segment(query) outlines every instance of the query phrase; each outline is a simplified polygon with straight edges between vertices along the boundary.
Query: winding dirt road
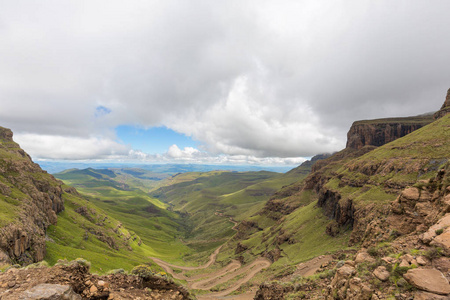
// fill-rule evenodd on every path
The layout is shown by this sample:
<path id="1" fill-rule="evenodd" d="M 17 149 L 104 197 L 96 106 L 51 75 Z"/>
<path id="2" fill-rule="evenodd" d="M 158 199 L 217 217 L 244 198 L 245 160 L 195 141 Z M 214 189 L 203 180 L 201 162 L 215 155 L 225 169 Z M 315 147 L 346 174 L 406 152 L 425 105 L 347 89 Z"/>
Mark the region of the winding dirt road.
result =
<path id="1" fill-rule="evenodd" d="M 153 261 L 161 267 L 169 274 L 171 274 L 174 278 L 188 281 L 188 287 L 192 289 L 209 290 L 214 287 L 234 279 L 239 276 L 245 275 L 233 283 L 225 290 L 198 296 L 198 300 L 217 299 L 233 299 L 231 298 L 223 298 L 236 290 L 245 283 L 254 277 L 257 273 L 271 265 L 270 261 L 264 258 L 258 258 L 248 265 L 242 266 L 239 262 L 234 260 L 229 264 L 223 268 L 214 272 L 199 274 L 194 276 L 188 277 L 183 273 L 185 271 L 205 269 L 214 264 L 217 256 L 222 246 L 221 246 L 212 253 L 208 262 L 202 266 L 196 267 L 187 267 L 174 265 L 157 258 L 152 258 Z M 248 293 L 232 298 L 245 300 L 248 299 L 253 299 L 254 293 Z M 176 268 L 184 271 L 179 274 L 175 273 L 172 268 Z"/>

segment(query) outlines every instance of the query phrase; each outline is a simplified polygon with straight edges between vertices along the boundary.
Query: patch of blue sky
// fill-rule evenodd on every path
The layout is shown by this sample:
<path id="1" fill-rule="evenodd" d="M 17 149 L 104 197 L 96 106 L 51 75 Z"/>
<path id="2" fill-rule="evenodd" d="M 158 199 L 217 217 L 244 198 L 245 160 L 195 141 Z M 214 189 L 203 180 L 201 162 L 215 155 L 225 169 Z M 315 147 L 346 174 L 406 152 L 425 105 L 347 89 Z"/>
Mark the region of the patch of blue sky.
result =
<path id="1" fill-rule="evenodd" d="M 95 112 L 95 117 L 100 117 L 105 115 L 109 115 L 107 114 L 111 113 L 111 109 L 108 108 L 104 106 L 97 106 Z"/>
<path id="2" fill-rule="evenodd" d="M 129 125 L 122 125 L 115 128 L 116 134 L 118 138 L 122 143 L 131 145 L 132 149 L 139 150 L 145 153 L 152 154 L 164 153 L 175 143 L 181 150 L 185 147 L 191 147 L 198 148 L 200 143 L 185 135 L 174 131 L 166 127 L 152 127 L 147 129 L 140 127 Z"/>

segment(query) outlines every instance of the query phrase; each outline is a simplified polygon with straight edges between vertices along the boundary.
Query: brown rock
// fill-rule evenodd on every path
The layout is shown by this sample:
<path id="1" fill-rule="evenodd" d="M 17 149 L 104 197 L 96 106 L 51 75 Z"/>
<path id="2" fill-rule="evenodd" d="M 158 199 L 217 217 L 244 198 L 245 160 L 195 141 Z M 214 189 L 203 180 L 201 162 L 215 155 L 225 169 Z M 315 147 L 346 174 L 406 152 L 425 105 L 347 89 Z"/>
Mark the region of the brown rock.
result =
<path id="1" fill-rule="evenodd" d="M 98 290 L 98 288 L 94 285 L 93 284 L 90 288 L 90 290 L 89 290 L 91 294 L 95 294 Z"/>
<path id="2" fill-rule="evenodd" d="M 401 257 L 401 258 L 405 260 L 409 263 L 412 263 L 413 259 L 414 260 L 413 256 L 409 254 L 406 254 Z"/>
<path id="3" fill-rule="evenodd" d="M 404 199 L 409 200 L 415 201 L 419 199 L 420 195 L 420 194 L 418 189 L 414 187 L 410 187 L 412 188 L 408 188 L 402 191 L 400 197 Z"/>
<path id="4" fill-rule="evenodd" d="M 410 265 L 407 260 L 403 259 L 399 265 L 401 267 L 409 267 Z"/>
<path id="5" fill-rule="evenodd" d="M 430 264 L 430 261 L 424 256 L 418 256 L 417 259 L 416 258 L 418 264 L 421 265 L 425 265 Z"/>
<path id="6" fill-rule="evenodd" d="M 27 290 L 20 295 L 18 299 L 25 300 L 54 300 L 58 299 L 73 300 L 82 300 L 81 296 L 75 293 L 71 287 L 67 285 L 49 284 L 40 284 L 28 290 Z"/>
<path id="7" fill-rule="evenodd" d="M 358 264 L 363 262 L 367 262 L 371 263 L 375 262 L 375 259 L 368 253 L 364 250 L 362 250 L 356 255 L 355 262 Z"/>
<path id="8" fill-rule="evenodd" d="M 429 244 L 442 247 L 447 254 L 450 254 L 450 228 L 443 233 L 434 238 L 434 240 Z"/>
<path id="9" fill-rule="evenodd" d="M 447 300 L 450 299 L 446 296 L 439 295 L 427 292 L 421 291 L 417 291 L 414 295 L 414 300 Z"/>
<path id="10" fill-rule="evenodd" d="M 429 292 L 444 295 L 450 294 L 450 285 L 447 280 L 441 272 L 435 269 L 410 269 L 407 273 L 403 275 L 406 280 L 411 284 L 417 288 Z"/>
<path id="11" fill-rule="evenodd" d="M 427 232 L 425 232 L 421 238 L 423 242 L 427 244 L 431 242 L 433 238 L 435 238 L 437 234 L 436 233 L 437 230 L 444 229 L 448 227 L 450 227 L 450 213 L 447 213 L 444 217 L 440 219 L 437 223 L 429 228 Z"/>
<path id="12" fill-rule="evenodd" d="M 374 270 L 372 274 L 377 278 L 382 281 L 387 281 L 389 278 L 390 274 L 384 266 L 379 266 Z"/>
<path id="13" fill-rule="evenodd" d="M 352 267 L 355 267 L 356 263 L 354 262 L 356 261 L 348 260 L 343 263 Z"/>
<path id="14" fill-rule="evenodd" d="M 383 257 L 382 260 L 387 263 L 389 264 L 393 264 L 396 260 L 392 257 Z"/>

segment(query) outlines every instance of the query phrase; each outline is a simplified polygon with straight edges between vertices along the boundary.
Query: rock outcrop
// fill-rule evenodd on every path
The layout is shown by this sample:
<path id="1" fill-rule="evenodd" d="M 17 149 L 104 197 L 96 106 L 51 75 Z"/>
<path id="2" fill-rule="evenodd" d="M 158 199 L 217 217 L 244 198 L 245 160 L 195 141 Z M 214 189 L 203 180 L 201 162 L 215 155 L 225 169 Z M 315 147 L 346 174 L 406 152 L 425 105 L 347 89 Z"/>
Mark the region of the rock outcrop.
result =
<path id="1" fill-rule="evenodd" d="M 450 113 L 450 88 L 447 92 L 446 100 L 445 101 L 443 105 L 440 110 L 435 113 L 434 115 L 434 119 L 438 119 L 444 116 L 449 113 Z"/>
<path id="2" fill-rule="evenodd" d="M 76 260 L 71 262 L 63 261 L 52 267 L 48 267 L 37 264 L 30 268 L 24 268 L 20 269 L 12 268 L 0 274 L 0 296 L 1 300 L 34 299 L 48 300 L 63 299 L 72 300 L 85 299 L 96 300 L 105 299 L 162 299 L 187 300 L 192 298 L 187 290 L 166 276 L 155 274 L 143 277 L 138 275 L 129 275 L 119 272 L 115 274 L 99 276 L 89 272 L 89 263 L 82 260 Z"/>
<path id="3" fill-rule="evenodd" d="M 25 264 L 42 260 L 45 255 L 45 231 L 48 226 L 57 222 L 57 214 L 65 209 L 62 197 L 63 192 L 60 181 L 56 180 L 53 176 L 44 171 L 32 161 L 31 157 L 12 140 L 13 134 L 11 130 L 0 127 L 0 199 L 3 209 L 0 213 L 0 252 L 4 253 L 2 261 L 10 260 L 15 263 Z"/>
<path id="4" fill-rule="evenodd" d="M 432 122 L 434 117 L 430 115 L 421 116 L 400 118 L 392 118 L 357 121 L 353 123 L 347 135 L 347 141 L 346 148 L 360 149 L 365 146 L 369 145 L 378 147 L 393 141 L 406 135 Z"/>

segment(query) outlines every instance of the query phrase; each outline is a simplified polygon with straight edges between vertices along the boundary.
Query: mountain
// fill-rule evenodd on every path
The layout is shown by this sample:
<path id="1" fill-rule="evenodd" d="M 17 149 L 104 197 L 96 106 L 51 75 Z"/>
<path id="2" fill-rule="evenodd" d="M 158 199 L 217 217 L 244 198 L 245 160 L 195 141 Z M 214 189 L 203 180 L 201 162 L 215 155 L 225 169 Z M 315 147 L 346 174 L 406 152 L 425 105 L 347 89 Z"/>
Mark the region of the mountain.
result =
<path id="1" fill-rule="evenodd" d="M 371 120 L 357 121 L 353 123 L 347 135 L 347 148 L 352 148 L 359 149 L 365 146 L 371 145 L 372 146 L 381 146 L 395 140 L 408 134 L 432 122 L 433 120 L 433 115 L 425 115 L 413 117 L 395 118 L 390 118 Z"/>
<path id="2" fill-rule="evenodd" d="M 351 141 L 347 148 L 315 164 L 310 175 L 303 180 L 285 188 L 283 193 L 267 202 L 271 207 L 254 216 L 252 227 L 248 226 L 236 235 L 237 239 L 228 245 L 245 258 L 251 255 L 264 255 L 275 261 L 265 275 L 269 278 L 283 281 L 282 285 L 275 282 L 262 283 L 255 299 L 298 299 L 302 298 L 349 299 L 411 299 L 448 299 L 450 288 L 448 283 L 450 267 L 450 228 L 450 205 L 450 114 L 441 114 L 437 120 L 393 141 L 377 147 L 372 144 L 355 147 Z M 303 278 L 303 271 L 322 259 L 322 263 L 317 264 L 317 277 L 307 280 Z M 366 140 L 376 140 L 377 130 L 366 133 L 374 135 Z M 275 210 L 271 203 L 275 201 L 280 203 Z M 329 260 L 323 261 L 327 254 L 333 255 Z M 377 123 L 379 120 L 355 124 Z M 355 138 L 349 133 L 349 139 Z"/>

